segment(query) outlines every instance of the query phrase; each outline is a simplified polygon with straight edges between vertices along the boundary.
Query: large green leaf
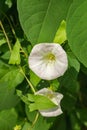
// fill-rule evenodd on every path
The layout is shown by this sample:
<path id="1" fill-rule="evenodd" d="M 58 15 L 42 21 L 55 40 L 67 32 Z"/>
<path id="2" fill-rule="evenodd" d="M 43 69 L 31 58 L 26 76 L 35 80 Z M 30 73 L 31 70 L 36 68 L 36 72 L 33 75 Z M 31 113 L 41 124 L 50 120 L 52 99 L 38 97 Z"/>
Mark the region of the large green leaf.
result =
<path id="1" fill-rule="evenodd" d="M 18 104 L 19 99 L 18 98 L 15 94 L 15 92 L 14 88 L 8 88 L 8 82 L 0 82 L 0 110 L 11 108 L 15 106 L 16 106 L 17 102 Z"/>
<path id="2" fill-rule="evenodd" d="M 70 47 L 73 52 L 75 55 L 80 61 L 82 63 L 87 67 L 87 21 L 86 23 L 87 15 L 87 0 L 75 0 L 72 5 L 69 11 L 69 13 L 67 19 L 67 35 L 69 42 Z"/>
<path id="3" fill-rule="evenodd" d="M 21 73 L 19 68 L 18 68 L 14 66 L 15 67 L 7 65 L 4 63 L 0 61 L 0 82 L 7 82 L 8 84 L 9 89 L 10 88 L 15 87 L 23 81 L 24 77 Z"/>
<path id="4" fill-rule="evenodd" d="M 15 87 L 18 85 L 22 82 L 24 78 L 22 74 L 20 72 L 19 68 L 10 66 L 1 61 L 0 62 L 0 110 L 9 108 L 13 107 L 17 104 L 19 100 L 17 96 L 15 94 Z"/>
<path id="5" fill-rule="evenodd" d="M 59 78 L 60 86 L 60 88 L 64 96 L 63 101 L 62 99 L 62 104 L 61 104 L 65 110 L 70 111 L 72 111 L 72 109 L 75 109 L 75 105 L 77 100 L 77 97 L 79 92 L 79 88 L 80 88 L 78 83 L 77 80 L 78 73 L 74 67 L 75 66 L 71 66 L 61 78 Z M 80 65 L 76 63 L 77 66 Z M 72 65 L 74 64 L 71 64 L 72 62 L 69 64 Z M 78 68 L 79 68 L 79 67 L 75 67 Z M 76 62 L 75 60 L 74 62 Z"/>
<path id="6" fill-rule="evenodd" d="M 17 117 L 16 111 L 13 109 L 9 109 L 11 110 L 5 110 L 0 112 L 0 130 L 13 130 L 13 127 L 16 125 Z"/>
<path id="7" fill-rule="evenodd" d="M 66 72 L 63 77 L 61 77 L 59 81 L 60 81 L 60 85 L 64 87 L 62 88 L 61 89 L 66 89 L 69 93 L 76 94 L 77 94 L 79 90 L 79 86 L 77 80 L 78 72 L 72 67 L 70 68 L 66 71 Z M 63 91 L 64 91 L 65 90 L 63 90 Z M 65 93 L 66 93 L 66 92 L 65 91 Z"/>
<path id="8" fill-rule="evenodd" d="M 78 73 L 80 70 L 80 63 L 79 62 L 73 54 L 72 52 L 68 52 L 67 55 L 68 53 L 67 57 L 68 56 L 69 67 L 73 67 Z"/>
<path id="9" fill-rule="evenodd" d="M 33 44 L 40 42 L 52 42 L 54 38 L 56 32 L 59 26 L 61 21 L 66 18 L 67 11 L 72 1 L 72 0 L 41 0 L 19 0 L 17 1 L 18 7 L 18 11 L 21 24 L 24 31 L 28 38 L 31 42 Z"/>

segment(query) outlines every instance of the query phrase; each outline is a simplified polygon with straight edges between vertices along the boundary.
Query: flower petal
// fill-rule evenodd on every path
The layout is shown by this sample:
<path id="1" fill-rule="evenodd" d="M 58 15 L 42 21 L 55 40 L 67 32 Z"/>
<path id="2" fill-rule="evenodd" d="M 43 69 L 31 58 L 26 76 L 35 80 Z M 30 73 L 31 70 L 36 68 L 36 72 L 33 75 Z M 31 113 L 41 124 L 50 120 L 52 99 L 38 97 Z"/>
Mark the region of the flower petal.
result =
<path id="1" fill-rule="evenodd" d="M 42 43 L 35 45 L 32 50 L 29 57 L 29 66 L 32 71 L 42 79 L 50 80 L 54 79 L 63 75 L 67 69 L 68 65 L 67 57 L 66 53 L 60 45 L 55 43 Z M 44 57 L 49 54 L 49 53 L 53 55 L 54 55 L 55 58 L 52 60 L 49 59 L 49 57 L 45 59 Z"/>
<path id="2" fill-rule="evenodd" d="M 54 117 L 59 115 L 63 113 L 60 107 L 56 107 L 58 108 L 52 109 L 47 110 L 39 111 L 42 116 L 47 117 Z"/>

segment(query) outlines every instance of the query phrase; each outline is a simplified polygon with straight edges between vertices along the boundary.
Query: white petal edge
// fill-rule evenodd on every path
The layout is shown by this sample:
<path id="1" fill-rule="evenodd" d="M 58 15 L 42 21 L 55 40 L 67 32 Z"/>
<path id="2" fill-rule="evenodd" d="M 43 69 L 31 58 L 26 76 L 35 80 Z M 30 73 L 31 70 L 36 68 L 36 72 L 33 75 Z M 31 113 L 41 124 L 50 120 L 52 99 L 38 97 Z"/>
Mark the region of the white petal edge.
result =
<path id="1" fill-rule="evenodd" d="M 58 106 L 56 109 L 51 109 L 47 110 L 39 111 L 42 116 L 47 117 L 54 117 L 59 115 L 63 113 L 61 109 L 62 108 Z"/>

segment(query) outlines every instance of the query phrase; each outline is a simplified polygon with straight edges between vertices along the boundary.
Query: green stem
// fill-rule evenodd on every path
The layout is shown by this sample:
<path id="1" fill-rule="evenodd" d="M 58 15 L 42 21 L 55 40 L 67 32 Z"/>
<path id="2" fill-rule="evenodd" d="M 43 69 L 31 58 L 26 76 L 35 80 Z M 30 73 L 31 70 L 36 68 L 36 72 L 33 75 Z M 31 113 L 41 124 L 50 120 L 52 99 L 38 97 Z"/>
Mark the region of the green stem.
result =
<path id="1" fill-rule="evenodd" d="M 32 91 L 35 95 L 35 90 L 33 86 L 25 74 L 21 66 L 20 69 L 20 70 L 23 75 L 31 88 Z"/>
<path id="2" fill-rule="evenodd" d="M 16 35 L 15 31 L 7 15 L 5 13 L 4 15 L 8 21 L 9 24 L 12 32 L 16 40 L 18 39 L 19 40 Z M 28 57 L 28 56 L 23 49 L 21 45 L 21 48 L 20 48 L 22 52 L 22 54 L 23 52 L 26 58 Z M 11 18 L 11 17 L 10 16 L 10 18 Z"/>
<path id="3" fill-rule="evenodd" d="M 24 54 L 27 59 L 28 57 L 27 53 L 25 53 L 24 48 L 23 50 L 22 45 L 20 48 L 22 53 Z"/>
<path id="4" fill-rule="evenodd" d="M 12 25 L 7 15 L 3 12 L 2 11 L 3 14 L 6 18 L 9 24 L 13 34 L 15 38 L 16 40 L 17 38 L 17 37 Z"/>
<path id="5" fill-rule="evenodd" d="M 18 39 L 16 35 L 15 31 L 8 17 L 6 15 L 6 17 L 8 21 L 13 34 L 16 40 L 17 39 Z M 27 59 L 28 56 L 23 49 L 21 45 L 21 50 L 24 54 Z"/>
<path id="6" fill-rule="evenodd" d="M 37 113 L 34 120 L 32 124 L 32 128 L 34 126 L 39 116 L 39 112 L 37 112 Z"/>
<path id="7" fill-rule="evenodd" d="M 0 19 L 0 25 L 3 32 L 6 38 L 7 42 L 10 52 L 12 51 L 12 49 L 10 43 L 10 42 L 6 33 L 3 25 Z"/>

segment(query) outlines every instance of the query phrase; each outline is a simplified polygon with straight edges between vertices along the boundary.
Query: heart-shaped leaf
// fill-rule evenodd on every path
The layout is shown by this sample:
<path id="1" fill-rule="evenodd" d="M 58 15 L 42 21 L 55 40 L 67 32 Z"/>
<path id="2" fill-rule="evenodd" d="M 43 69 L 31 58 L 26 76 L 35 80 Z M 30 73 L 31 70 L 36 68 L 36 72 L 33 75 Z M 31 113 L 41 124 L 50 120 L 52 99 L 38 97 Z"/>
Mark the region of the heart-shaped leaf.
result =
<path id="1" fill-rule="evenodd" d="M 26 35 L 33 45 L 39 42 L 53 42 L 54 37 L 57 30 L 59 26 L 61 21 L 66 18 L 67 11 L 72 1 L 72 0 L 41 0 L 18 0 L 17 2 L 18 6 L 19 18 L 23 29 Z"/>

